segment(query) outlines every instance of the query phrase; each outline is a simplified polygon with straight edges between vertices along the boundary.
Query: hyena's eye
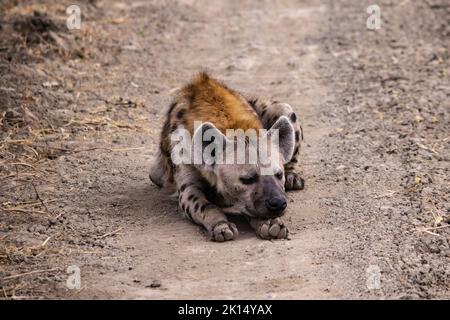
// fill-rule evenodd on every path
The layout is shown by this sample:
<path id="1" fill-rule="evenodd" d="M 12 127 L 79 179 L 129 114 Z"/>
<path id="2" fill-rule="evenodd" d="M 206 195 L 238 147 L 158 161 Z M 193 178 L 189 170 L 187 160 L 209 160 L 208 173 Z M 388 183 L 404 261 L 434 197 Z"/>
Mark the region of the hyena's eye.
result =
<path id="1" fill-rule="evenodd" d="M 280 169 L 280 171 L 278 171 L 275 173 L 275 177 L 280 180 L 283 178 L 283 173 Z"/>
<path id="2" fill-rule="evenodd" d="M 240 181 L 244 184 L 248 185 L 256 183 L 258 179 L 258 177 L 257 175 L 254 175 L 250 176 L 246 176 L 240 177 Z"/>

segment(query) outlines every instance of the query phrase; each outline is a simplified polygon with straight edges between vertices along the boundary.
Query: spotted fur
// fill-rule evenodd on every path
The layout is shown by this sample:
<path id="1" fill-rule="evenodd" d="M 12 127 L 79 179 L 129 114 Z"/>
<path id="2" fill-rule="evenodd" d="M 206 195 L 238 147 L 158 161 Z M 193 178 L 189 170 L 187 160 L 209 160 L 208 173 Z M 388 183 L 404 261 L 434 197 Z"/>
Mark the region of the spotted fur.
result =
<path id="1" fill-rule="evenodd" d="M 303 130 L 300 121 L 290 105 L 289 104 L 276 101 L 271 101 L 255 98 L 249 98 L 248 102 L 256 112 L 261 120 L 262 124 L 265 129 L 269 129 L 281 116 L 287 116 L 295 130 L 295 145 L 293 157 L 291 159 L 288 163 L 284 165 L 285 169 L 286 182 L 285 186 L 286 190 L 300 190 L 304 188 L 304 181 L 295 171 L 295 167 L 298 162 L 298 159 L 303 138 Z"/>
<path id="2" fill-rule="evenodd" d="M 227 220 L 227 214 L 239 214 L 247 209 L 239 207 L 239 196 L 245 193 L 245 186 L 226 185 L 216 171 L 189 164 L 174 165 L 171 160 L 172 142 L 170 137 L 172 132 L 179 128 L 186 128 L 194 136 L 194 121 L 200 121 L 211 124 L 224 135 L 227 129 L 269 129 L 285 122 L 285 127 L 288 121 L 293 129 L 295 140 L 293 157 L 286 163 L 281 164 L 282 178 L 267 177 L 270 189 L 255 186 L 253 191 L 246 192 L 252 196 L 264 193 L 269 193 L 276 189 L 281 197 L 284 190 L 303 189 L 303 179 L 294 171 L 303 138 L 302 129 L 297 116 L 288 104 L 261 100 L 256 98 L 248 99 L 203 72 L 180 90 L 168 109 L 165 121 L 162 128 L 158 153 L 150 171 L 150 179 L 154 184 L 171 192 L 177 192 L 179 205 L 184 215 L 196 223 L 205 227 L 211 235 L 213 240 L 223 241 L 234 239 L 238 233 L 236 226 Z M 249 218 L 251 224 L 261 238 L 287 238 L 288 231 L 279 217 L 266 218 L 251 214 Z M 248 168 L 243 165 L 233 165 L 225 170 L 232 172 L 245 172 Z M 240 187 L 242 192 L 237 191 Z"/>

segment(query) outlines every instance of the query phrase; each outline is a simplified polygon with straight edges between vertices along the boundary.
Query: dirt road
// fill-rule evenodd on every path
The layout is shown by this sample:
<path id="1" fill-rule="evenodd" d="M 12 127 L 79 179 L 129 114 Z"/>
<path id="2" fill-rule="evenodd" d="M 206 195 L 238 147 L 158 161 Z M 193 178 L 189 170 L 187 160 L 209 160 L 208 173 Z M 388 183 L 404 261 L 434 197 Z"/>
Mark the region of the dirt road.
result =
<path id="1" fill-rule="evenodd" d="M 38 59 L 14 55 L 2 70 L 10 72 L 0 83 L 6 106 L 27 105 L 19 111 L 24 123 L 14 125 L 7 112 L 3 116 L 2 137 L 4 154 L 2 167 L 0 238 L 5 244 L 0 253 L 0 285 L 7 297 L 121 298 L 248 298 L 293 299 L 316 298 L 450 298 L 449 157 L 450 100 L 449 7 L 445 1 L 380 1 L 383 23 L 380 31 L 366 29 L 366 1 L 320 1 L 316 0 L 250 1 L 179 0 L 175 1 L 102 1 L 93 6 L 83 2 L 84 18 L 81 31 L 63 32 L 56 28 L 49 42 L 59 48 Z M 305 138 L 299 167 L 306 181 L 306 190 L 289 193 L 288 218 L 291 240 L 260 241 L 243 221 L 237 221 L 240 232 L 238 240 L 220 244 L 209 241 L 205 232 L 183 219 L 175 202 L 149 182 L 148 171 L 172 92 L 199 71 L 205 69 L 237 90 L 287 102 L 295 108 L 303 124 Z M 24 5 L 20 10 L 6 7 L 5 29 L 12 25 L 16 15 L 43 9 L 60 15 L 64 8 L 49 1 L 48 6 Z M 81 290 L 66 288 L 67 266 L 80 267 Z M 42 50 L 43 42 L 33 45 L 34 50 Z"/>

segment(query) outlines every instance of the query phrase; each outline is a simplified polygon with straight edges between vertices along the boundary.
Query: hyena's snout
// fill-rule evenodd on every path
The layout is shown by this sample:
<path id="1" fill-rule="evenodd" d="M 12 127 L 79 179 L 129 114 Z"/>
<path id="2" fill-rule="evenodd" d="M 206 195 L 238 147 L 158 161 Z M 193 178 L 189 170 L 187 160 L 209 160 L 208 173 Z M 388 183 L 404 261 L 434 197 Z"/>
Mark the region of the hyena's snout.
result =
<path id="1" fill-rule="evenodd" d="M 273 217 L 278 217 L 283 215 L 287 206 L 287 202 L 285 197 L 279 196 L 275 196 L 265 200 L 265 204 L 267 211 L 268 216 L 272 218 Z"/>
<path id="2" fill-rule="evenodd" d="M 282 181 L 278 178 L 272 176 L 264 177 L 261 176 L 259 180 L 259 184 L 257 192 L 254 194 L 258 196 L 254 200 L 253 198 L 256 211 L 258 216 L 262 218 L 274 218 L 282 216 L 285 212 L 287 207 L 287 198 L 285 193 L 282 187 Z"/>
<path id="3" fill-rule="evenodd" d="M 275 214 L 279 214 L 284 211 L 285 208 L 286 210 L 287 204 L 286 199 L 281 197 L 272 197 L 274 198 L 267 199 L 266 202 L 266 207 L 271 213 Z"/>

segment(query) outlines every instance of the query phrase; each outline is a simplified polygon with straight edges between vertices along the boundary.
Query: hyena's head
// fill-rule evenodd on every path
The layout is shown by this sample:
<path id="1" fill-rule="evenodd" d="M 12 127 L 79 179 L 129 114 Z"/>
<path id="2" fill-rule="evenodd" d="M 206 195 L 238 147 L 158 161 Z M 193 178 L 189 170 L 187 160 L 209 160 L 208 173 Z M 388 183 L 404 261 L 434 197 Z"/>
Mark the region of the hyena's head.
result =
<path id="1" fill-rule="evenodd" d="M 194 141 L 200 142 L 200 147 L 194 153 L 203 160 L 198 165 L 208 180 L 214 184 L 219 194 L 225 199 L 229 206 L 225 212 L 240 213 L 248 216 L 262 218 L 271 218 L 283 215 L 287 206 L 287 201 L 284 186 L 285 182 L 284 171 L 284 164 L 290 160 L 293 154 L 295 141 L 293 128 L 287 117 L 282 116 L 267 132 L 246 131 L 242 136 L 243 131 L 234 137 L 229 134 L 224 135 L 212 123 L 205 123 L 196 130 L 194 136 Z"/>

